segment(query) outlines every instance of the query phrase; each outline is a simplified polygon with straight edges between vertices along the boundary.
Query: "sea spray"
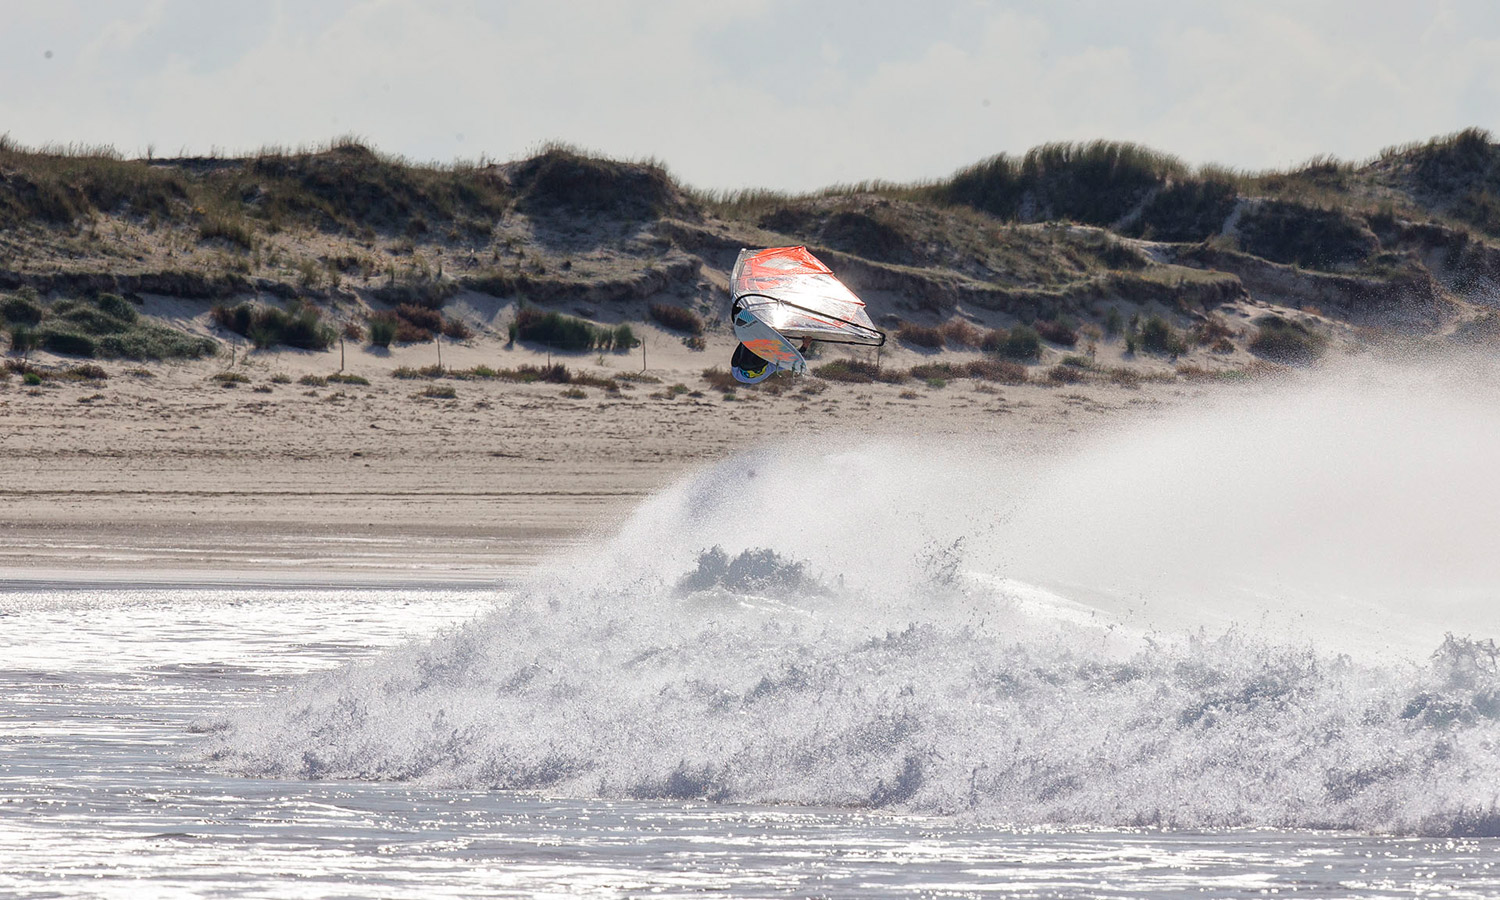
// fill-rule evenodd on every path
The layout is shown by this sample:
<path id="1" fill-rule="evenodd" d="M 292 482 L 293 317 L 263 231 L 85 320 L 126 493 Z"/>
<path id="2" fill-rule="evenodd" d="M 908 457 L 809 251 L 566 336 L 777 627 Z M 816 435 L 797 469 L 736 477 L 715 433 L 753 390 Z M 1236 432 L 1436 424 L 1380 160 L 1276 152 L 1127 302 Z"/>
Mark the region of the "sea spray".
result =
<path id="1" fill-rule="evenodd" d="M 1444 833 L 1494 832 L 1500 822 L 1500 676 L 1487 586 L 1498 585 L 1490 552 L 1498 490 L 1485 447 L 1500 434 L 1500 405 L 1437 379 L 1378 369 L 1160 414 L 1056 453 L 894 444 L 780 448 L 731 459 L 648 500 L 618 534 L 542 572 L 490 614 L 445 637 L 317 678 L 230 721 L 210 739 L 213 764 L 238 773 L 310 778 L 399 779 L 582 796 L 659 797 L 863 807 L 962 815 L 990 821 L 1111 825 L 1334 827 Z"/>

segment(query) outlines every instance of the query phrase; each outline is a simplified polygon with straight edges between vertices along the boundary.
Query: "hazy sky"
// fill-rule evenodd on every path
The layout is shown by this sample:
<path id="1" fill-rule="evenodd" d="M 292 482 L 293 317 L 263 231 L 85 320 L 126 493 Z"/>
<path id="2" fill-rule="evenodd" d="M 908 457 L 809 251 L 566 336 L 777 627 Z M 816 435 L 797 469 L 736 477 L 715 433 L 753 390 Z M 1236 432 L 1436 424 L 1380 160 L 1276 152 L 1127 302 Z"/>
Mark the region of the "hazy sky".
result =
<path id="1" fill-rule="evenodd" d="M 311 144 L 350 132 L 413 160 L 512 159 L 556 139 L 621 158 L 655 156 L 691 185 L 710 188 L 767 187 L 798 190 L 869 178 L 903 181 L 938 176 L 1000 151 L 1015 153 L 1045 141 L 1103 137 L 1143 142 L 1187 159 L 1250 168 L 1283 167 L 1322 153 L 1360 160 L 1387 146 L 1478 125 L 1500 132 L 1500 3 L 1484 0 L 1395 3 L 1378 0 L 1116 0 L 1033 2 L 840 0 L 464 1 L 456 0 L 44 0 L 0 0 L 0 131 L 23 143 L 108 143 L 128 155 L 250 151 L 262 146 Z"/>

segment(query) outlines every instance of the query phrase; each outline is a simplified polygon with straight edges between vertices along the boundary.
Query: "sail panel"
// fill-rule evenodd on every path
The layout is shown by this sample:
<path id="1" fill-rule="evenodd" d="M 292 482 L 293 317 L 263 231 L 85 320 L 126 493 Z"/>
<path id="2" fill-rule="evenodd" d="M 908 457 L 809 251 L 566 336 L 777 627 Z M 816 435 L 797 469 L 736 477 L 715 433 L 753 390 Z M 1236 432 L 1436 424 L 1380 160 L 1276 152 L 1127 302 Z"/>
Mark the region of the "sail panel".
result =
<path id="1" fill-rule="evenodd" d="M 804 246 L 741 251 L 732 276 L 732 286 L 735 308 L 752 309 L 758 318 L 788 337 L 879 346 L 885 342 L 885 334 L 875 328 L 862 301 Z"/>

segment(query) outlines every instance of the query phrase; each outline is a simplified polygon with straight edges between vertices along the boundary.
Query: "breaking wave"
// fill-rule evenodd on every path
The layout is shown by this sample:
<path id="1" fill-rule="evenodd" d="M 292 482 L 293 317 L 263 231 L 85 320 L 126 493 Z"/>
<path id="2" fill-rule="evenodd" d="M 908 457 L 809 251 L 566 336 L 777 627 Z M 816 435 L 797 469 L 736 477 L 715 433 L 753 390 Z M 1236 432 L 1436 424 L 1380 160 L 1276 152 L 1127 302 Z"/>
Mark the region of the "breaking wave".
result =
<path id="1" fill-rule="evenodd" d="M 1500 483 L 1491 461 L 1500 438 L 1500 405 L 1445 378 L 1374 369 L 1311 388 L 1288 387 L 1154 416 L 1067 446 L 827 446 L 766 451 L 729 460 L 650 499 L 617 534 L 545 569 L 486 616 L 443 636 L 313 679 L 253 710 L 238 712 L 209 738 L 212 765 L 235 773 L 305 778 L 404 780 L 571 795 L 867 807 L 1024 824 L 1323 827 L 1430 833 L 1500 833 L 1500 649 L 1496 649 Z"/>

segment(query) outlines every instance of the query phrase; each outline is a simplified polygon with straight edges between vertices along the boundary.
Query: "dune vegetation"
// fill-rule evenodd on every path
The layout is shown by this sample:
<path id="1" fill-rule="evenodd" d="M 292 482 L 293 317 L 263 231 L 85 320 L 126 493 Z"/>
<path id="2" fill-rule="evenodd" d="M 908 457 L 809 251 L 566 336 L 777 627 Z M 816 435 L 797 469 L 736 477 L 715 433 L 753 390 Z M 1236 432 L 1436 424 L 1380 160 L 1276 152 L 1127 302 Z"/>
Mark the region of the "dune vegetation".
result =
<path id="1" fill-rule="evenodd" d="M 268 148 L 249 156 L 128 159 L 108 147 L 26 148 L 0 137 L 0 325 L 10 352 L 144 359 L 204 355 L 233 340 L 320 350 L 344 339 L 389 345 L 475 336 L 472 324 L 444 311 L 464 291 L 515 301 L 515 313 L 499 337 L 562 352 L 624 351 L 638 344 L 638 328 L 649 322 L 699 349 L 721 324 L 726 274 L 739 247 L 806 243 L 853 287 L 885 298 L 877 314 L 898 345 L 920 351 L 972 350 L 1024 365 L 1054 364 L 1063 355 L 1115 343 L 1128 355 L 1239 354 L 1290 365 L 1309 362 L 1343 339 L 1473 340 L 1500 276 L 1500 148 L 1485 130 L 1470 129 L 1351 162 L 1322 157 L 1285 171 L 1253 172 L 1190 166 L 1170 154 L 1128 143 L 1101 141 L 1045 144 L 1019 156 L 997 155 L 927 184 L 858 183 L 804 194 L 699 191 L 681 184 L 658 162 L 609 160 L 558 144 L 515 162 L 410 163 L 347 137 L 313 149 Z M 203 303 L 197 333 L 157 321 L 145 300 L 154 297 Z"/>

